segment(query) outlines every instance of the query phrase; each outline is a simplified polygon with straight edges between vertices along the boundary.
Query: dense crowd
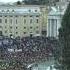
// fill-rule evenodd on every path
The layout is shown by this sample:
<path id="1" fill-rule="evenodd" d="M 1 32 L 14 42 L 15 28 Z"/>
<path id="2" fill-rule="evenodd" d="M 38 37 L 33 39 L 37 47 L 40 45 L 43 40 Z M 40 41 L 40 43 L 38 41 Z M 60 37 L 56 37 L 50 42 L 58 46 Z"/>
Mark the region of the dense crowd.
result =
<path id="1" fill-rule="evenodd" d="M 5 59 L 8 61 L 16 60 L 18 63 L 22 64 L 22 63 L 26 64 L 40 61 L 47 60 L 49 59 L 49 57 L 53 56 L 54 47 L 55 45 L 54 44 L 54 40 L 55 42 L 57 41 L 46 37 L 25 37 L 23 38 L 19 39 L 21 38 L 11 39 L 6 39 L 0 40 L 0 47 L 1 51 L 0 52 L 2 53 L 0 58 Z M 7 50 L 10 49 L 14 49 L 14 52 L 11 52 Z M 16 49 L 19 49 L 17 50 L 21 49 L 23 51 L 15 52 Z"/>

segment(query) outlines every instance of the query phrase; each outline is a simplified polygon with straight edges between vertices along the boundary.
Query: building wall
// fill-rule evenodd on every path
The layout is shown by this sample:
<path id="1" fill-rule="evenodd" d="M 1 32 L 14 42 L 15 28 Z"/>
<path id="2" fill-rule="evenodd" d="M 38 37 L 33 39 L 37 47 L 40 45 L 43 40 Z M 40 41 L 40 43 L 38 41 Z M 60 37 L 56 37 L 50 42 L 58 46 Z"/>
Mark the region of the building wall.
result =
<path id="1" fill-rule="evenodd" d="M 41 19 L 42 25 L 42 35 L 45 36 L 46 36 L 47 32 L 47 14 L 48 16 L 47 11 L 49 10 L 45 7 L 41 7 L 41 13 L 42 11 L 41 17 L 42 15 Z"/>
<path id="2" fill-rule="evenodd" d="M 60 0 L 60 2 L 66 2 L 70 1 L 70 0 Z"/>
<path id="3" fill-rule="evenodd" d="M 48 16 L 48 20 L 47 31 L 47 36 L 49 37 L 53 37 L 58 38 L 59 32 L 60 31 L 58 31 L 61 26 L 61 22 L 62 16 L 58 15 L 57 16 L 53 15 L 52 16 Z"/>
<path id="4" fill-rule="evenodd" d="M 42 12 L 45 12 L 41 10 L 43 10 L 47 11 L 45 8 L 47 7 L 33 6 L 35 5 L 29 7 L 29 6 L 22 7 L 21 6 L 19 7 L 14 8 L 16 7 L 14 7 L 10 8 L 12 7 L 8 7 L 4 8 L 4 6 L 2 10 L 2 7 L 0 10 L 1 14 L 0 12 L 0 35 L 2 31 L 2 35 L 7 36 L 11 37 L 9 36 L 12 35 L 13 37 L 17 37 L 18 36 L 23 37 L 30 36 L 31 33 L 33 36 L 36 36 L 37 34 L 42 35 L 42 30 L 44 27 L 45 25 L 45 30 L 47 30 L 46 25 L 47 25 L 46 21 L 42 22 L 44 20 L 44 16 L 43 15 L 45 14 L 47 19 L 47 15 L 45 13 Z M 11 10 L 15 9 L 13 10 L 18 9 L 18 12 L 15 12 L 14 10 L 14 15 L 12 12 L 8 12 L 9 9 L 10 11 L 11 8 Z M 36 11 L 39 11 L 36 13 L 33 12 L 35 11 L 31 12 L 30 10 L 33 10 L 31 9 L 35 10 L 33 9 L 34 7 Z M 24 11 L 21 11 L 25 9 L 28 9 L 30 12 L 22 12 Z M 4 11 L 3 13 L 3 9 L 6 10 L 7 10 L 5 13 Z"/>
<path id="5" fill-rule="evenodd" d="M 61 26 L 62 19 L 67 7 L 67 5 L 63 6 L 53 6 L 49 8 L 51 9 L 48 14 L 47 29 L 47 37 L 53 37 L 58 38 L 59 34 L 59 31 L 58 31 Z"/>

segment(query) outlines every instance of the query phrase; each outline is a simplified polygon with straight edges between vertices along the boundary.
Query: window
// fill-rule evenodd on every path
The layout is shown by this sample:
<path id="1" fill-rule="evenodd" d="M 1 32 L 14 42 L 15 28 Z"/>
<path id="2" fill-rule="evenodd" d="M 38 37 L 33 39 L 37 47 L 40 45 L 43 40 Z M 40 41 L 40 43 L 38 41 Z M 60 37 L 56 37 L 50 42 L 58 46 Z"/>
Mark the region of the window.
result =
<path id="1" fill-rule="evenodd" d="M 16 29 L 18 28 L 17 26 Z"/>
<path id="2" fill-rule="evenodd" d="M 26 17 L 26 15 L 23 16 Z"/>
<path id="3" fill-rule="evenodd" d="M 37 10 L 34 11 L 37 12 Z"/>
<path id="4" fill-rule="evenodd" d="M 39 17 L 39 15 L 36 15 L 36 17 Z"/>
<path id="5" fill-rule="evenodd" d="M 12 24 L 12 19 L 10 19 L 10 23 Z"/>
<path id="6" fill-rule="evenodd" d="M 15 33 L 18 34 L 18 32 Z"/>
<path id="7" fill-rule="evenodd" d="M 5 23 L 7 23 L 7 19 L 5 19 Z"/>
<path id="8" fill-rule="evenodd" d="M 10 29 L 12 29 L 12 26 L 10 26 Z"/>
<path id="9" fill-rule="evenodd" d="M 31 10 L 28 11 L 31 12 Z"/>
<path id="10" fill-rule="evenodd" d="M 40 22 L 38 21 L 40 20 L 36 19 L 36 23 Z"/>
<path id="11" fill-rule="evenodd" d="M 12 16 L 11 16 L 9 17 L 14 17 Z"/>
<path id="12" fill-rule="evenodd" d="M 4 35 L 3 34 L 1 30 L 0 32 L 0 36 Z"/>
<path id="13" fill-rule="evenodd" d="M 38 27 L 39 26 L 35 27 L 38 28 Z"/>
<path id="14" fill-rule="evenodd" d="M 10 33 L 12 33 L 11 30 Z"/>
<path id="15" fill-rule="evenodd" d="M 1 14 L 0 17 L 2 17 Z"/>
<path id="16" fill-rule="evenodd" d="M 1 29 L 3 27 L 1 26 L 0 26 Z"/>
<path id="17" fill-rule="evenodd" d="M 24 19 L 24 23 L 26 23 L 26 19 Z"/>
<path id="18" fill-rule="evenodd" d="M 9 10 L 6 11 L 9 12 Z"/>
<path id="19" fill-rule="evenodd" d="M 14 10 L 11 11 L 14 12 Z"/>
<path id="20" fill-rule="evenodd" d="M 29 28 L 32 29 L 32 27 Z"/>
<path id="21" fill-rule="evenodd" d="M 32 23 L 32 19 L 30 19 L 30 23 Z"/>
<path id="22" fill-rule="evenodd" d="M 11 37 L 14 35 L 10 34 L 10 38 Z"/>
<path id="23" fill-rule="evenodd" d="M 32 15 L 29 16 L 32 17 Z"/>
<path id="24" fill-rule="evenodd" d="M 0 23 L 2 23 L 2 19 L 0 19 Z"/>
<path id="25" fill-rule="evenodd" d="M 26 34 L 26 32 L 23 33 Z"/>
<path id="26" fill-rule="evenodd" d="M 14 17 L 19 17 L 17 15 Z"/>
<path id="27" fill-rule="evenodd" d="M 1 11 L 4 12 L 4 10 Z"/>
<path id="28" fill-rule="evenodd" d="M 7 33 L 7 30 L 4 32 Z"/>
<path id="29" fill-rule="evenodd" d="M 16 20 L 16 25 L 17 23 L 17 18 Z"/>
<path id="30" fill-rule="evenodd" d="M 23 28 L 26 29 L 26 27 Z"/>
<path id="31" fill-rule="evenodd" d="M 7 17 L 6 14 L 5 17 Z"/>

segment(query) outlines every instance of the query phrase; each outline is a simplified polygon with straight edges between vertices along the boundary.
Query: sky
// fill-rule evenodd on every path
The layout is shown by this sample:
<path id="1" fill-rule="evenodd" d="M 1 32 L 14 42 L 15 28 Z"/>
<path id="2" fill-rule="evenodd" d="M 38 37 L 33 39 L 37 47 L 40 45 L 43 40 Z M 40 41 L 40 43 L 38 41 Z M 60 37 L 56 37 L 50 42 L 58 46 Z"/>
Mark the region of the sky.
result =
<path id="1" fill-rule="evenodd" d="M 23 0 L 0 0 L 0 2 L 8 3 L 9 2 L 14 2 L 21 1 Z"/>

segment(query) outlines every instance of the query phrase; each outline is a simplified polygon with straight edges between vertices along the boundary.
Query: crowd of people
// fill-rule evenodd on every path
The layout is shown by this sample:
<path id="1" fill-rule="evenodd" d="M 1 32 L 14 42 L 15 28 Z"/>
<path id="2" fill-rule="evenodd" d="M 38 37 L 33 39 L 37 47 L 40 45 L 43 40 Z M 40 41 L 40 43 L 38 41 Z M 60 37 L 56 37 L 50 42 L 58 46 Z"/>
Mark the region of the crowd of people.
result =
<path id="1" fill-rule="evenodd" d="M 0 57 L 0 58 L 5 59 L 8 61 L 16 60 L 17 62 L 22 64 L 22 63 L 26 64 L 36 62 L 45 60 L 49 60 L 49 57 L 53 56 L 54 46 L 55 46 L 54 43 L 55 42 L 57 41 L 50 38 L 44 37 L 22 37 L 24 38 L 19 39 L 21 38 L 15 39 L 7 39 L 6 41 L 2 41 L 2 46 L 1 44 L 1 40 L 0 43 L 0 49 L 6 48 L 4 49 L 4 53 L 2 49 L 0 52 L 2 53 Z M 16 50 L 14 49 L 16 49 L 20 50 L 18 49 L 22 49 L 22 51 L 16 52 L 15 51 L 13 52 L 8 51 L 7 49 L 10 49 L 8 48 Z"/>
<path id="2" fill-rule="evenodd" d="M 47 39 L 43 37 L 37 37 L 33 38 L 23 38 L 22 41 L 22 47 L 24 55 L 26 58 L 30 59 L 29 62 L 31 59 L 31 62 L 33 58 L 33 61 L 37 61 L 38 60 L 39 62 L 39 58 L 41 61 L 41 59 L 45 59 L 49 56 L 50 52 L 52 55 L 52 51 L 53 49 L 50 45 L 50 43 L 48 43 Z M 48 47 L 48 45 L 49 45 L 49 46 Z"/>

